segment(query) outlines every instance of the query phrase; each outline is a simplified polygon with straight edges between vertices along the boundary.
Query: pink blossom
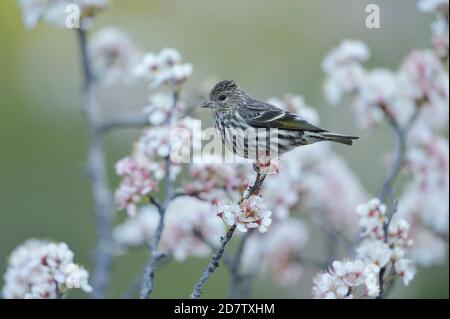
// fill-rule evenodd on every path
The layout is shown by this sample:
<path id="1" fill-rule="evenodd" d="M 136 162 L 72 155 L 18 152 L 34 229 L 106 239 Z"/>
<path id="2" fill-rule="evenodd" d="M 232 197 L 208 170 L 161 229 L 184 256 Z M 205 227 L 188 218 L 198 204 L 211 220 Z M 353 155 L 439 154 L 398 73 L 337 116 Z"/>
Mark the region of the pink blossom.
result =
<path id="1" fill-rule="evenodd" d="M 181 63 L 181 56 L 179 52 L 174 49 L 169 48 L 165 48 L 156 55 L 152 53 L 149 53 L 143 56 L 141 63 L 137 65 L 134 72 L 137 77 L 145 79 L 149 83 L 152 88 L 157 88 L 165 85 L 169 85 L 177 87 L 183 84 L 192 74 L 192 65 L 188 63 Z"/>
<path id="2" fill-rule="evenodd" d="M 121 31 L 113 27 L 105 27 L 97 32 L 88 43 L 88 50 L 91 61 L 96 77 L 105 83 L 110 84 L 120 80 L 131 81 L 131 71 L 140 53 L 134 45 L 128 35 Z"/>
<path id="3" fill-rule="evenodd" d="M 7 271 L 5 275 L 5 285 L 3 288 L 3 296 L 8 299 L 53 299 L 60 298 L 62 294 L 73 288 L 80 288 L 87 292 L 91 292 L 92 288 L 88 283 L 89 274 L 84 268 L 73 263 L 74 254 L 65 243 L 56 243 L 34 239 L 30 239 L 15 249 L 12 253 L 10 257 Z"/>
<path id="4" fill-rule="evenodd" d="M 82 18 L 83 26 L 89 23 L 89 19 L 108 8 L 109 2 L 108 0 L 73 0 L 69 3 L 64 0 L 19 0 L 19 4 L 21 8 L 25 26 L 30 29 L 35 27 L 40 20 L 44 20 L 46 22 L 64 28 L 67 15 L 66 9 L 69 4 L 77 5 L 80 10 L 80 15 Z"/>
<path id="5" fill-rule="evenodd" d="M 218 214 L 229 226 L 236 225 L 237 229 L 242 232 L 246 232 L 250 229 L 257 228 L 262 233 L 267 231 L 272 222 L 271 218 L 272 212 L 266 209 L 266 208 L 261 197 L 257 195 L 250 195 L 250 197 L 243 200 L 241 204 L 239 205 L 233 203 L 225 205 L 219 208 L 219 212 Z"/>
<path id="6" fill-rule="evenodd" d="M 378 296 L 379 292 L 378 274 L 380 269 L 379 267 L 373 264 L 367 264 L 357 258 L 356 260 L 334 261 L 328 272 L 318 274 L 314 278 L 313 294 L 316 299 L 354 299 L 353 291 L 359 286 L 365 285 L 368 296 L 374 297 Z"/>
<path id="7" fill-rule="evenodd" d="M 157 188 L 157 180 L 155 177 L 154 165 L 143 160 L 138 160 L 132 157 L 127 157 L 116 163 L 116 173 L 123 178 L 121 183 L 117 189 L 115 195 L 115 200 L 119 209 L 126 209 L 129 215 L 135 215 L 137 210 L 137 205 L 144 197 Z"/>
<path id="8" fill-rule="evenodd" d="M 177 198 L 170 203 L 167 209 L 166 216 L 166 225 L 162 236 L 161 249 L 172 254 L 177 261 L 184 261 L 188 256 L 205 257 L 211 253 L 211 248 L 209 244 L 219 246 L 220 237 L 224 234 L 224 227 L 222 221 L 215 215 L 213 205 L 207 202 L 199 200 L 189 196 Z M 207 242 L 197 236 L 194 231 L 199 233 Z"/>

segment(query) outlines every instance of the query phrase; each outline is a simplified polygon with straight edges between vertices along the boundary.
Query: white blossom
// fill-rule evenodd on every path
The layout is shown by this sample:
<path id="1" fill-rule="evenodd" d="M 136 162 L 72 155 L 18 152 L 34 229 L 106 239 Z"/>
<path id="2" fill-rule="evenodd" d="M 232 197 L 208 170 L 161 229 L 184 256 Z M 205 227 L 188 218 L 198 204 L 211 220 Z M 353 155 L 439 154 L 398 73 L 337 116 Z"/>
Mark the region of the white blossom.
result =
<path id="1" fill-rule="evenodd" d="M 64 27 L 68 13 L 66 9 L 70 4 L 77 5 L 80 10 L 80 16 L 82 19 L 82 27 L 86 27 L 89 23 L 91 18 L 100 12 L 104 11 L 109 5 L 109 0 L 73 0 L 69 2 L 65 0 L 18 0 L 20 6 L 22 11 L 23 20 L 26 27 L 30 29 L 35 27 L 40 20 L 42 20 L 46 22 L 60 27 Z"/>
<path id="2" fill-rule="evenodd" d="M 145 79 L 150 85 L 154 89 L 166 84 L 177 87 L 183 84 L 192 74 L 192 65 L 188 63 L 182 63 L 181 56 L 179 52 L 174 49 L 169 48 L 165 48 L 157 54 L 149 53 L 144 55 L 140 63 L 135 68 L 134 72 L 136 77 Z"/>
<path id="3" fill-rule="evenodd" d="M 402 278 L 403 282 L 406 286 L 410 283 L 415 276 L 416 272 L 416 268 L 414 262 L 409 259 L 403 258 L 395 262 L 394 267 L 397 274 Z"/>
<path id="4" fill-rule="evenodd" d="M 141 207 L 135 217 L 126 219 L 124 222 L 116 227 L 113 232 L 113 238 L 122 248 L 133 247 L 138 247 L 150 242 L 158 225 L 159 219 L 159 215 L 154 206 L 147 205 Z"/>
<path id="5" fill-rule="evenodd" d="M 3 296 L 8 299 L 51 299 L 60 298 L 63 293 L 73 288 L 79 288 L 87 292 L 91 292 L 92 288 L 88 283 L 89 274 L 84 268 L 73 263 L 74 254 L 65 243 L 56 243 L 34 239 L 30 239 L 15 249 L 12 253 L 9 259 L 8 268 L 4 276 L 5 284 L 3 288 Z"/>
<path id="6" fill-rule="evenodd" d="M 124 32 L 113 27 L 104 27 L 95 33 L 92 38 L 88 43 L 88 50 L 95 76 L 106 84 L 110 84 L 119 81 L 131 82 L 132 76 L 132 69 L 136 63 L 140 53 L 134 45 L 128 35 L 124 33 Z"/>
<path id="7" fill-rule="evenodd" d="M 235 225 L 238 230 L 242 232 L 247 232 L 248 229 L 257 228 L 259 232 L 263 233 L 267 231 L 272 222 L 271 215 L 272 215 L 271 211 L 267 210 L 262 198 L 257 195 L 250 195 L 249 197 L 244 199 L 240 205 L 234 204 L 223 205 L 219 210 L 218 215 L 230 226 Z"/>
<path id="8" fill-rule="evenodd" d="M 172 255 L 178 261 L 184 261 L 188 256 L 205 257 L 211 252 L 211 245 L 219 245 L 220 236 L 224 234 L 224 225 L 214 212 L 214 206 L 210 203 L 195 198 L 190 196 L 184 196 L 177 198 L 170 202 L 165 213 L 165 227 L 163 231 L 159 250 Z M 124 253 L 127 248 L 134 248 L 148 246 L 152 240 L 159 222 L 160 217 L 157 210 L 154 206 L 146 205 L 141 208 L 136 216 L 130 217 L 114 229 L 113 237 Z"/>
<path id="9" fill-rule="evenodd" d="M 436 12 L 442 8 L 444 10 L 446 7 L 448 10 L 449 4 L 449 0 L 419 0 L 418 3 L 418 9 L 423 12 Z"/>
<path id="10" fill-rule="evenodd" d="M 355 40 L 345 40 L 340 43 L 338 47 L 331 51 L 324 59 L 322 63 L 322 68 L 324 72 L 329 73 L 342 66 L 365 62 L 370 56 L 370 51 L 368 47 L 365 43 Z"/>

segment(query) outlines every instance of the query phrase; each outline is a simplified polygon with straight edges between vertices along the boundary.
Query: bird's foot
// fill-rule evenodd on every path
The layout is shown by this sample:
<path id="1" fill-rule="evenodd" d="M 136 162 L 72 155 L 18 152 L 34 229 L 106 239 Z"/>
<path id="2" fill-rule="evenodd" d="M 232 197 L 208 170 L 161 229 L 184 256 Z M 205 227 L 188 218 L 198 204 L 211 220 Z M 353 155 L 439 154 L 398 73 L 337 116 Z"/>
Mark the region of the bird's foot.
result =
<path id="1" fill-rule="evenodd" d="M 253 164 L 253 168 L 257 173 L 266 175 L 270 175 L 277 174 L 278 172 L 278 161 L 276 158 L 264 157 L 259 157 Z"/>

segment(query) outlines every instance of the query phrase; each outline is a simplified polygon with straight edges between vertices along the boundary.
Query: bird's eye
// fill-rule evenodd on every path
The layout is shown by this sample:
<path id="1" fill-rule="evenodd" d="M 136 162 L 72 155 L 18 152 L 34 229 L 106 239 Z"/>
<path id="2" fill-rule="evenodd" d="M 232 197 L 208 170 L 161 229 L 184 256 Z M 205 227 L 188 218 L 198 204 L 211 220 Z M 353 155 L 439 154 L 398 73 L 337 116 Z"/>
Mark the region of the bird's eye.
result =
<path id="1" fill-rule="evenodd" d="M 226 98 L 226 96 L 224 95 L 220 95 L 218 98 L 219 101 L 224 101 Z"/>

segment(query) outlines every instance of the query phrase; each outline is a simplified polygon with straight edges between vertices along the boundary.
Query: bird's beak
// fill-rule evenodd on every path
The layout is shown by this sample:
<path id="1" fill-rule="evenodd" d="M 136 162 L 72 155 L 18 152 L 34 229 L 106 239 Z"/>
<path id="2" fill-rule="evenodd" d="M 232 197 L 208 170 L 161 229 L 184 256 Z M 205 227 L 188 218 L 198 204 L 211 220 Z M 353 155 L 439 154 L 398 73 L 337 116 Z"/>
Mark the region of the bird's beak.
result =
<path id="1" fill-rule="evenodd" d="M 202 108 L 211 108 L 213 107 L 213 103 L 209 100 L 207 100 L 203 102 L 200 104 L 201 109 Z"/>

